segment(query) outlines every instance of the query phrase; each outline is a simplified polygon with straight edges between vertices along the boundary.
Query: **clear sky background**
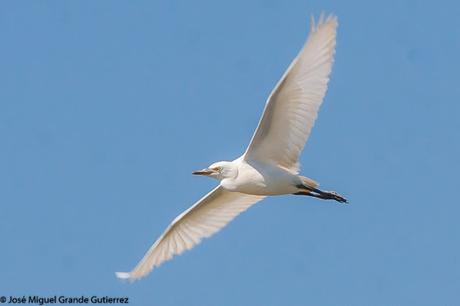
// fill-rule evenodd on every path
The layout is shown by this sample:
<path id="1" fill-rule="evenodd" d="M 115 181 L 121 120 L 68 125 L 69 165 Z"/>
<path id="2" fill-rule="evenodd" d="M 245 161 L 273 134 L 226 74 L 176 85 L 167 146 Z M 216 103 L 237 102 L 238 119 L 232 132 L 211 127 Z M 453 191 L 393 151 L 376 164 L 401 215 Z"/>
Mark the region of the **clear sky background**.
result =
<path id="1" fill-rule="evenodd" d="M 93 295 L 128 296 L 135 305 L 460 305 L 460 198 L 459 194 L 460 118 L 460 5 L 455 1 L 240 1 L 1 1 L 0 10 L 0 295 Z M 337 13 L 339 21 L 337 52 L 329 90 L 302 158 L 302 173 L 319 181 L 323 189 L 338 191 L 351 201 L 348 206 L 307 197 L 285 196 L 268 198 L 243 214 L 221 232 L 132 285 L 116 279 L 113 272 L 130 270 L 173 218 L 217 184 L 211 179 L 191 176 L 191 172 L 218 160 L 230 160 L 242 154 L 259 120 L 267 95 L 302 45 L 308 32 L 310 14 L 318 16 L 321 11 Z"/>

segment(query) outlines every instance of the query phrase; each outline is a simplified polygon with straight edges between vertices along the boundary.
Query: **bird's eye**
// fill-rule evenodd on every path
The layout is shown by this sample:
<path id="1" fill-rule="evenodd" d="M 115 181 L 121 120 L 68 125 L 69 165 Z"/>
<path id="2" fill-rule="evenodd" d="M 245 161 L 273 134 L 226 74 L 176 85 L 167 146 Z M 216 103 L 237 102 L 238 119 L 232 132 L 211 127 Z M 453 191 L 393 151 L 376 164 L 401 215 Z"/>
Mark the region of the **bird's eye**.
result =
<path id="1" fill-rule="evenodd" d="M 221 171 L 221 167 L 216 167 L 212 168 L 212 170 L 219 172 Z"/>

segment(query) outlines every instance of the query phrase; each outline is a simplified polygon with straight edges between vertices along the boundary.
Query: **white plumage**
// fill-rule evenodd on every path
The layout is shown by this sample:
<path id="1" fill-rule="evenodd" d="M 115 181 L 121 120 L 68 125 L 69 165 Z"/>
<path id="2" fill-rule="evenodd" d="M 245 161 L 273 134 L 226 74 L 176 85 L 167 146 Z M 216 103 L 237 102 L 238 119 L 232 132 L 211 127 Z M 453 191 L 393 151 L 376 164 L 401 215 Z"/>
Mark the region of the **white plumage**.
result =
<path id="1" fill-rule="evenodd" d="M 134 279 L 142 276 L 146 274 L 155 267 L 157 267 L 167 260 L 171 259 L 175 254 L 179 254 L 199 243 L 202 239 L 210 236 L 219 230 L 239 214 L 265 197 L 226 191 L 222 186 L 218 186 L 192 206 L 181 214 L 170 224 L 166 230 L 157 240 L 148 251 L 131 273 L 117 272 L 118 278 L 130 278 Z"/>
<path id="2" fill-rule="evenodd" d="M 337 21 L 335 17 L 329 16 L 324 23 L 321 16 L 318 26 L 315 27 L 313 18 L 311 24 L 311 31 L 307 41 L 298 55 L 291 64 L 268 98 L 266 106 L 258 127 L 245 154 L 249 158 L 268 162 L 285 168 L 295 173 L 299 170 L 298 159 L 317 117 L 317 113 L 325 95 L 333 62 L 333 57 L 335 50 Z"/>
<path id="3" fill-rule="evenodd" d="M 291 194 L 299 194 L 345 202 L 344 198 L 333 192 L 319 191 L 317 182 L 297 174 L 299 170 L 298 159 L 312 128 L 327 88 L 335 50 L 337 21 L 334 15 L 325 19 L 321 16 L 317 25 L 312 22 L 310 35 L 304 46 L 269 96 L 261 119 L 248 148 L 242 156 L 233 161 L 215 163 L 207 168 L 193 173 L 213 177 L 221 182 L 217 187 L 176 218 L 156 241 L 135 268 L 130 272 L 116 272 L 119 278 L 133 280 L 144 276 L 154 268 L 159 266 L 164 262 L 198 244 L 202 239 L 213 235 L 239 214 L 268 195 Z"/>

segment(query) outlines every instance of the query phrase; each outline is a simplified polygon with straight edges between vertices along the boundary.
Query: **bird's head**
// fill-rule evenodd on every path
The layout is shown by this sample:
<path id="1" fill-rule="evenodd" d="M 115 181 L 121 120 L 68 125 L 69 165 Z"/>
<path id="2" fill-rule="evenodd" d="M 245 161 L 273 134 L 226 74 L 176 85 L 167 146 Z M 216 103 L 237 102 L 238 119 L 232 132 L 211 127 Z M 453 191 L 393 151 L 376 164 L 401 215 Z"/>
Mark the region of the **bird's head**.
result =
<path id="1" fill-rule="evenodd" d="M 201 175 L 208 176 L 214 178 L 218 180 L 222 180 L 228 178 L 234 178 L 236 177 L 238 173 L 238 169 L 236 165 L 232 162 L 225 161 L 222 161 L 211 164 L 209 167 L 196 171 L 192 172 L 192 174 L 197 175 Z"/>

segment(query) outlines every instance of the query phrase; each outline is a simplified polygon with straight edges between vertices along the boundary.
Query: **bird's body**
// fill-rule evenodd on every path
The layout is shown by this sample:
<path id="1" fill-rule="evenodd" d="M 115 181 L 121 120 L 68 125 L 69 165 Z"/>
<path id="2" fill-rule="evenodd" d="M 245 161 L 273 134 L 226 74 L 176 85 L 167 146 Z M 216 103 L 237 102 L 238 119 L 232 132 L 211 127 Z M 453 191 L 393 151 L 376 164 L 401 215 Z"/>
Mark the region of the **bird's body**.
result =
<path id="1" fill-rule="evenodd" d="M 242 157 L 241 157 L 231 162 L 231 167 L 235 167 L 237 173 L 237 177 L 231 177 L 221 180 L 220 185 L 225 189 L 229 191 L 238 192 L 248 194 L 265 196 L 276 195 L 291 194 L 298 191 L 298 185 L 302 183 L 301 179 L 296 175 L 280 167 L 258 161 L 246 160 Z"/>
<path id="2" fill-rule="evenodd" d="M 268 98 L 262 117 L 249 145 L 244 154 L 233 161 L 217 162 L 202 170 L 193 173 L 218 179 L 219 185 L 174 220 L 146 253 L 143 258 L 131 272 L 116 272 L 119 278 L 134 280 L 143 276 L 166 261 L 199 243 L 202 239 L 213 235 L 239 214 L 267 196 L 289 194 L 304 195 L 346 203 L 345 199 L 336 193 L 319 190 L 316 182 L 299 174 L 299 156 L 309 135 L 326 91 L 332 66 L 335 49 L 337 21 L 333 15 L 326 18 L 321 16 L 316 26 L 312 18 L 311 33 L 303 48 L 291 64 Z"/>

